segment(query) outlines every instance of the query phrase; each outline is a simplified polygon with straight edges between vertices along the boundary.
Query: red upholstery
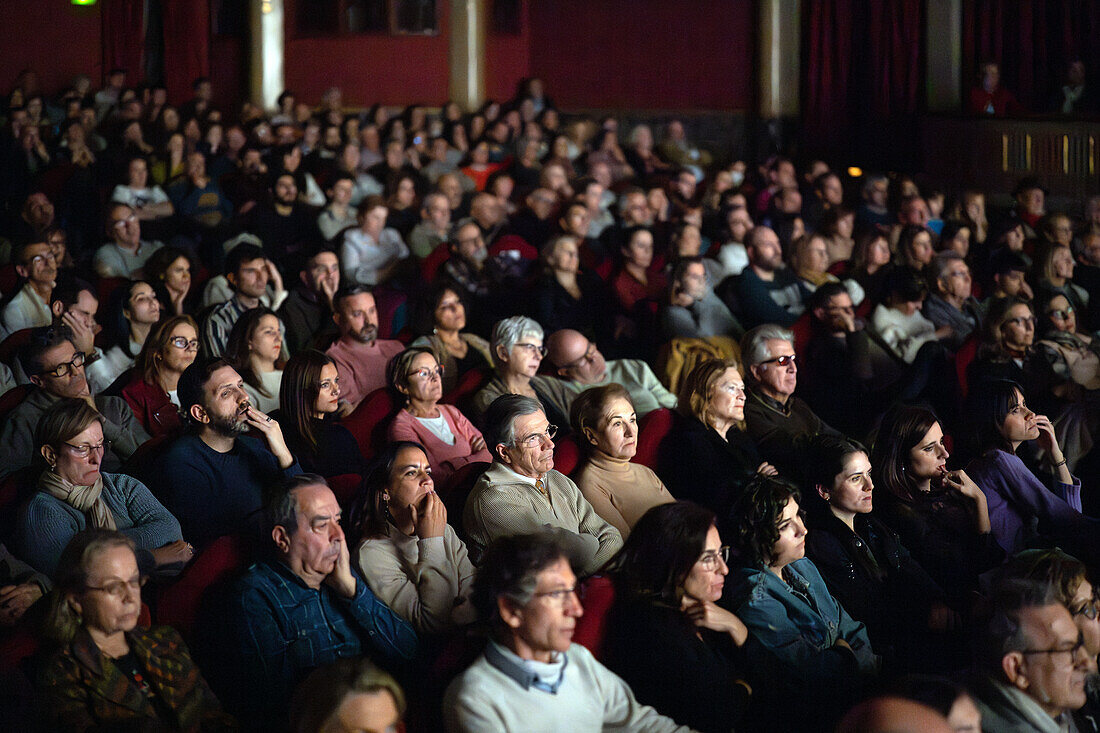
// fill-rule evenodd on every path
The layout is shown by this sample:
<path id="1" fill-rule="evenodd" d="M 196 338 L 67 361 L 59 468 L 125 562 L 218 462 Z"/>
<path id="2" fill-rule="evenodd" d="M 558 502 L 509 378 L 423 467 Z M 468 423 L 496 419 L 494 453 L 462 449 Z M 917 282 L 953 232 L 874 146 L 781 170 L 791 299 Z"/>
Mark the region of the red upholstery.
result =
<path id="1" fill-rule="evenodd" d="M 466 465 L 459 469 L 451 478 L 449 491 L 441 495 L 447 512 L 448 522 L 463 542 L 469 542 L 464 530 L 462 519 L 465 503 L 476 482 L 491 464 L 486 462 L 474 462 Z"/>
<path id="2" fill-rule="evenodd" d="M 387 389 L 381 388 L 367 395 L 356 409 L 341 422 L 352 433 L 358 443 L 364 459 L 369 460 L 374 457 L 385 441 L 385 433 L 390 415 L 396 411 L 397 404 Z"/>
<path id="3" fill-rule="evenodd" d="M 614 587 L 610 578 L 603 576 L 593 576 L 582 583 L 584 614 L 578 619 L 572 641 L 588 649 L 597 659 L 601 658 L 601 647 L 605 634 L 607 614 L 614 600 Z"/>
<path id="4" fill-rule="evenodd" d="M 172 626 L 186 637 L 194 628 L 205 592 L 212 585 L 228 578 L 234 573 L 244 568 L 248 561 L 250 553 L 246 542 L 240 535 L 221 536 L 199 553 L 184 570 L 177 581 L 162 591 L 157 602 L 157 622 Z"/>
<path id="5" fill-rule="evenodd" d="M 808 310 L 790 327 L 794 337 L 794 348 L 797 356 L 802 359 L 806 347 L 812 335 L 812 315 Z"/>
<path id="6" fill-rule="evenodd" d="M 362 483 L 362 477 L 358 474 L 351 473 L 326 478 L 327 482 L 335 495 L 340 505 L 346 511 L 355 497 Z"/>
<path id="7" fill-rule="evenodd" d="M 13 263 L 0 267 L 0 293 L 8 294 L 14 292 L 19 281 L 19 276 Z"/>
<path id="8" fill-rule="evenodd" d="M 453 391 L 443 395 L 440 401 L 445 404 L 458 405 L 481 389 L 484 383 L 488 381 L 490 373 L 487 368 L 477 368 L 469 371 L 461 377 Z"/>
<path id="9" fill-rule="evenodd" d="M 567 476 L 573 473 L 577 468 L 581 458 L 579 447 L 574 439 L 570 436 L 564 436 L 555 440 L 554 461 L 554 469 Z"/>
<path id="10" fill-rule="evenodd" d="M 501 237 L 489 247 L 488 251 L 490 256 L 494 256 L 505 251 L 517 251 L 522 259 L 529 260 L 533 260 L 538 259 L 538 250 L 521 237 L 517 235 L 512 234 Z"/>
<path id="11" fill-rule="evenodd" d="M 967 372 L 970 365 L 975 360 L 980 340 L 978 334 L 973 334 L 964 342 L 955 355 L 955 367 L 961 396 L 965 398 L 968 393 L 968 376 Z"/>
<path id="12" fill-rule="evenodd" d="M 441 265 L 448 260 L 450 254 L 447 242 L 442 242 L 420 263 L 421 273 L 425 283 L 431 283 L 434 279 Z"/>
<path id="13" fill-rule="evenodd" d="M 637 450 L 633 462 L 646 466 L 652 470 L 656 470 L 660 445 L 671 429 L 673 422 L 673 416 L 672 411 L 664 407 L 646 414 L 640 421 Z"/>
<path id="14" fill-rule="evenodd" d="M 171 442 L 176 436 L 172 434 L 165 434 L 153 437 L 141 444 L 125 463 L 121 470 L 121 472 L 133 477 L 145 484 L 158 499 L 163 498 L 160 493 L 160 482 L 153 473 L 153 466 L 156 460 L 169 446 Z"/>
<path id="15" fill-rule="evenodd" d="M 101 308 L 105 310 L 112 294 L 115 290 L 127 282 L 127 278 L 121 277 L 102 277 L 97 280 L 98 288 L 98 298 L 101 305 Z"/>
<path id="16" fill-rule="evenodd" d="M 31 329 L 27 328 L 9 334 L 0 344 L 0 361 L 11 365 L 19 349 L 30 340 Z"/>

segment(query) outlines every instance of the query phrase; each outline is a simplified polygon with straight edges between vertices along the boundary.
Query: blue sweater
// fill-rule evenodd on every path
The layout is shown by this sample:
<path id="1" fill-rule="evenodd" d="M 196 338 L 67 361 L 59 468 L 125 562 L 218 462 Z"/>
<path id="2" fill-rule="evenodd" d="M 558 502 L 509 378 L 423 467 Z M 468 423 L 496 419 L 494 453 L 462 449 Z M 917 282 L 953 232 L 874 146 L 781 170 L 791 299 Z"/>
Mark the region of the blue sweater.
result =
<path id="1" fill-rule="evenodd" d="M 135 541 L 138 549 L 139 561 L 143 568 L 152 568 L 152 557 L 147 552 L 182 538 L 180 523 L 161 505 L 144 484 L 128 475 L 104 473 L 102 497 L 113 515 L 118 530 Z M 63 550 L 73 536 L 88 526 L 86 515 L 70 505 L 40 490 L 30 498 L 20 514 L 16 535 L 16 544 L 19 556 L 37 570 L 52 577 Z"/>
<path id="2" fill-rule="evenodd" d="M 286 469 L 279 468 L 277 459 L 258 438 L 239 436 L 230 452 L 220 453 L 207 446 L 197 435 L 188 434 L 178 438 L 158 461 L 156 475 L 162 477 L 163 484 L 158 492 L 167 506 L 178 519 L 189 542 L 200 548 L 219 537 L 249 529 L 259 518 L 265 488 L 302 472 L 296 462 Z"/>

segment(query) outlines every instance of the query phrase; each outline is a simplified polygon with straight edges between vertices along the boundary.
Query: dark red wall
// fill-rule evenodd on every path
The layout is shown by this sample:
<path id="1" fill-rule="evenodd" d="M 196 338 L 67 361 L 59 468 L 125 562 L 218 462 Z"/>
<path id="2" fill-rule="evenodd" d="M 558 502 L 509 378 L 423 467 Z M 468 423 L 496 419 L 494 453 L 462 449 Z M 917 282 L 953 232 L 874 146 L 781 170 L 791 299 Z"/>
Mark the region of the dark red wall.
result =
<path id="1" fill-rule="evenodd" d="M 530 4 L 529 0 L 522 3 L 522 16 L 521 33 L 516 35 L 497 35 L 490 32 L 486 40 L 486 94 L 489 99 L 504 100 L 513 98 L 519 81 L 530 75 L 530 47 L 531 37 L 530 14 Z"/>
<path id="2" fill-rule="evenodd" d="M 22 68 L 32 68 L 38 72 L 43 90 L 50 94 L 68 85 L 76 74 L 85 73 L 92 77 L 94 86 L 100 85 L 102 72 L 101 25 L 99 6 L 72 6 L 68 0 L 0 0 L 0 89 L 6 95 Z"/>
<path id="3" fill-rule="evenodd" d="M 560 107 L 607 107 L 667 109 L 745 109 L 751 107 L 755 48 L 754 3 L 747 0 L 694 0 L 690 3 L 665 0 L 546 0 L 530 3 L 530 73 L 544 79 L 548 93 Z"/>

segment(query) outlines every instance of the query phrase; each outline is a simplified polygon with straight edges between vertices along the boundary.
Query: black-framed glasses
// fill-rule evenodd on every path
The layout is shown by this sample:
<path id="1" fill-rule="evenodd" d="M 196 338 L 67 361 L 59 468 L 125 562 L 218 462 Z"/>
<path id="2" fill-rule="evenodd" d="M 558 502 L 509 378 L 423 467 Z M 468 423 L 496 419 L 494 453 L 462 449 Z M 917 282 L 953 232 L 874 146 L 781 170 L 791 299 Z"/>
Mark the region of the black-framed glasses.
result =
<path id="1" fill-rule="evenodd" d="M 583 598 L 583 586 L 577 583 L 574 587 L 534 593 L 534 597 L 548 598 L 553 603 L 559 607 L 564 608 L 567 601 L 575 597 L 579 600 Z"/>
<path id="2" fill-rule="evenodd" d="M 65 446 L 69 448 L 73 454 L 82 459 L 86 459 L 94 452 L 98 453 L 101 455 L 111 448 L 111 440 L 105 440 L 97 444 L 87 444 L 75 445 L 65 442 Z"/>
<path id="3" fill-rule="evenodd" d="M 797 356 L 793 354 L 788 355 L 783 355 L 761 362 L 762 365 L 775 364 L 781 367 L 785 367 L 792 364 L 797 364 Z"/>
<path id="4" fill-rule="evenodd" d="M 77 352 L 69 362 L 64 362 L 56 366 L 51 370 L 44 371 L 43 374 L 60 378 L 65 377 L 76 370 L 84 366 L 86 359 L 84 352 Z"/>
<path id="5" fill-rule="evenodd" d="M 1074 314 L 1075 310 L 1072 306 L 1067 306 L 1065 309 L 1053 310 L 1047 312 L 1047 315 L 1062 320 L 1066 320 L 1070 315 Z"/>
<path id="6" fill-rule="evenodd" d="M 124 600 L 128 592 L 140 597 L 141 590 L 148 578 L 144 576 L 139 577 L 128 581 L 117 580 L 106 583 L 102 586 L 85 586 L 85 590 L 104 592 L 117 600 Z"/>
<path id="7" fill-rule="evenodd" d="M 703 553 L 698 562 L 706 570 L 712 572 L 720 568 L 719 560 L 723 564 L 728 563 L 730 548 L 729 546 L 723 546 L 716 550 L 711 550 Z"/>
<path id="8" fill-rule="evenodd" d="M 596 344 L 590 343 L 584 354 L 579 358 L 572 362 L 567 364 L 565 368 L 570 369 L 577 368 L 587 363 L 590 363 L 594 361 L 597 350 Z"/>
<path id="9" fill-rule="evenodd" d="M 1043 654 L 1052 656 L 1063 654 L 1069 654 L 1069 661 L 1072 663 L 1080 650 L 1084 648 L 1085 644 L 1083 635 L 1079 635 L 1077 642 L 1072 647 L 1066 648 L 1043 649 L 1035 650 L 1021 650 L 1020 653 L 1028 655 L 1033 654 Z"/>
<path id="10" fill-rule="evenodd" d="M 438 365 L 434 368 L 430 368 L 424 367 L 407 373 L 408 378 L 416 377 L 425 381 L 433 378 L 433 377 L 441 379 L 444 373 L 445 369 L 443 365 Z"/>
<path id="11" fill-rule="evenodd" d="M 544 437 L 552 441 L 558 430 L 557 426 L 550 424 L 545 431 L 531 434 L 517 440 L 515 445 L 531 448 L 536 447 L 540 445 Z"/>
<path id="12" fill-rule="evenodd" d="M 169 343 L 176 348 L 183 350 L 197 350 L 199 346 L 199 339 L 188 339 L 181 336 L 170 338 Z"/>

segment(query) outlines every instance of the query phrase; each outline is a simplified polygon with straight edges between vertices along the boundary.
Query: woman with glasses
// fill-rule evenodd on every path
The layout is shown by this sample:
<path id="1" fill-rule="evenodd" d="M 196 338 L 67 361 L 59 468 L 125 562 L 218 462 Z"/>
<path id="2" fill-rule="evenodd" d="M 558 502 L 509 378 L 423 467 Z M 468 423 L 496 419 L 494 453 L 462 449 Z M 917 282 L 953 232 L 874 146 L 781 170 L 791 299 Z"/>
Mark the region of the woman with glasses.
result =
<path id="1" fill-rule="evenodd" d="M 944 603 L 944 592 L 910 554 L 897 535 L 874 515 L 872 469 L 866 448 L 849 438 L 822 435 L 813 438 L 803 456 L 804 486 L 816 493 L 820 501 L 809 501 L 813 532 L 807 535 L 806 552 L 826 580 L 830 590 L 852 617 L 864 623 L 875 649 L 898 669 L 925 668 L 944 662 L 943 633 L 960 626 L 959 615 Z"/>
<path id="2" fill-rule="evenodd" d="M 172 433 L 180 429 L 179 399 L 176 393 L 178 381 L 183 372 L 196 358 L 199 345 L 196 322 L 189 315 L 175 315 L 154 326 L 138 355 L 131 380 L 120 392 L 142 426 L 153 437 Z"/>
<path id="3" fill-rule="evenodd" d="M 682 383 L 678 403 L 678 414 L 669 433 L 660 447 L 659 473 L 667 483 L 674 497 L 694 501 L 716 513 L 722 523 L 750 480 L 758 473 L 777 474 L 776 469 L 762 459 L 755 445 L 744 430 L 745 385 L 737 362 L 731 359 L 711 359 L 697 364 Z"/>
<path id="4" fill-rule="evenodd" d="M 423 445 L 435 470 L 434 478 L 437 485 L 444 490 L 449 487 L 449 480 L 457 470 L 469 463 L 478 462 L 491 462 L 492 458 L 481 432 L 453 405 L 440 404 L 444 367 L 438 363 L 433 352 L 426 347 L 412 347 L 391 359 L 387 367 L 389 384 L 404 400 L 404 406 L 396 415 L 388 430 L 388 436 L 391 441 L 412 441 Z"/>
<path id="5" fill-rule="evenodd" d="M 83 399 L 61 399 L 40 418 L 35 431 L 35 445 L 46 466 L 38 478 L 37 490 L 20 512 L 15 535 L 19 555 L 40 572 L 53 577 L 62 551 L 76 533 L 87 528 L 116 529 L 134 540 L 143 572 L 175 573 L 190 559 L 194 551 L 183 539 L 178 521 L 161 505 L 144 484 L 125 474 L 102 473 L 100 467 L 107 442 L 104 438 L 102 416 Z"/>
<path id="6" fill-rule="evenodd" d="M 490 404 L 498 397 L 504 394 L 517 394 L 533 398 L 541 402 L 547 418 L 551 423 L 565 428 L 562 434 L 568 434 L 568 415 L 573 395 L 561 380 L 538 374 L 539 367 L 546 354 L 543 329 L 537 322 L 524 316 L 513 316 L 497 322 L 493 329 L 491 347 L 496 366 L 496 375 L 474 396 L 473 407 L 477 420 L 481 420 Z"/>
<path id="7" fill-rule="evenodd" d="M 760 476 L 751 483 L 736 506 L 731 538 L 738 553 L 733 592 L 728 604 L 758 644 L 747 645 L 750 667 L 775 670 L 769 685 L 758 687 L 761 696 L 768 696 L 771 705 L 764 708 L 774 712 L 773 730 L 827 730 L 878 673 L 879 659 L 873 651 L 865 626 L 851 617 L 831 592 L 815 564 L 805 556 L 806 529 L 799 506 L 800 495 L 794 484 L 772 477 Z"/>
<path id="8" fill-rule="evenodd" d="M 992 535 L 988 504 L 984 493 L 964 470 L 948 470 L 947 460 L 950 456 L 941 424 L 932 410 L 915 406 L 895 406 L 882 415 L 873 444 L 871 458 L 873 483 L 880 489 L 874 505 L 876 513 L 900 538 L 919 563 L 945 592 L 955 606 L 965 603 L 978 587 L 979 576 L 1001 564 L 1005 554 Z"/>
<path id="9" fill-rule="evenodd" d="M 234 324 L 229 336 L 226 348 L 226 359 L 237 371 L 245 382 L 244 389 L 248 394 L 254 407 L 265 414 L 278 408 L 280 390 L 286 358 L 283 349 L 280 318 L 270 309 L 259 307 L 245 312 Z"/>
<path id="10" fill-rule="evenodd" d="M 98 527 L 77 534 L 63 552 L 44 631 L 56 648 L 42 666 L 39 686 L 41 708 L 46 729 L 73 731 L 109 729 L 157 729 L 218 731 L 238 729 L 234 720 L 222 712 L 221 706 L 203 678 L 178 633 L 168 626 L 138 627 L 143 579 L 135 554 L 135 540 L 118 531 Z"/>
<path id="11" fill-rule="evenodd" d="M 466 547 L 448 523 L 444 501 L 437 495 L 427 452 L 419 443 L 399 441 L 388 446 L 374 463 L 350 512 L 352 533 L 359 541 L 352 558 L 374 594 L 395 612 L 410 622 L 419 633 L 440 633 L 474 621 L 477 617 L 470 598 L 476 571 L 468 556 Z"/>
<path id="12" fill-rule="evenodd" d="M 1031 546 L 1057 544 L 1090 565 L 1100 563 L 1100 521 L 1081 513 L 1081 483 L 1070 471 L 1049 418 L 1029 409 L 1021 385 L 1011 381 L 999 380 L 982 384 L 972 395 L 969 413 L 973 421 L 971 432 L 975 437 L 981 453 L 967 465 L 967 472 L 986 495 L 993 536 L 1009 555 Z M 1049 489 L 1016 454 L 1021 445 L 1032 440 L 1042 452 L 1052 472 Z"/>
<path id="13" fill-rule="evenodd" d="M 614 564 L 615 600 L 606 621 L 607 632 L 602 647 L 604 664 L 627 682 L 640 703 L 649 705 L 682 725 L 704 732 L 729 731 L 739 725 L 749 704 L 753 689 L 745 679 L 748 668 L 741 649 L 748 639 L 748 629 L 737 616 L 716 604 L 722 596 L 730 547 L 723 546 L 713 512 L 689 502 L 675 502 L 652 508 L 637 521 Z"/>
<path id="14" fill-rule="evenodd" d="M 659 477 L 648 467 L 631 461 L 637 452 L 639 433 L 637 416 L 628 391 L 621 384 L 613 383 L 605 386 L 588 388 L 577 396 L 571 407 L 571 423 L 586 458 L 576 475 L 576 482 L 584 497 L 604 520 L 616 527 L 625 539 L 630 535 L 631 529 L 647 511 L 655 506 L 675 501 Z"/>
<path id="15" fill-rule="evenodd" d="M 297 459 L 303 471 L 329 477 L 361 472 L 364 464 L 359 446 L 351 432 L 339 422 L 340 408 L 340 381 L 337 367 L 330 357 L 320 351 L 308 349 L 291 357 L 285 367 L 279 395 L 280 410 L 273 418 L 279 422 L 288 448 Z"/>
<path id="16" fill-rule="evenodd" d="M 412 316 L 412 326 L 421 336 L 412 342 L 412 346 L 430 348 L 443 368 L 443 393 L 447 394 L 453 391 L 463 376 L 471 370 L 493 368 L 493 360 L 489 342 L 479 336 L 465 330 L 467 326 L 467 315 L 465 303 L 460 290 L 444 281 L 432 287 L 417 303 Z"/>
<path id="17" fill-rule="evenodd" d="M 971 387 L 980 382 L 1007 379 L 1021 384 L 1025 395 L 1044 410 L 1049 408 L 1050 397 L 1047 371 L 1042 357 L 1033 347 L 1037 322 L 1030 302 L 1017 297 L 1006 297 L 991 302 L 983 326 L 982 338 L 975 361 L 970 365 L 968 379 Z"/>

